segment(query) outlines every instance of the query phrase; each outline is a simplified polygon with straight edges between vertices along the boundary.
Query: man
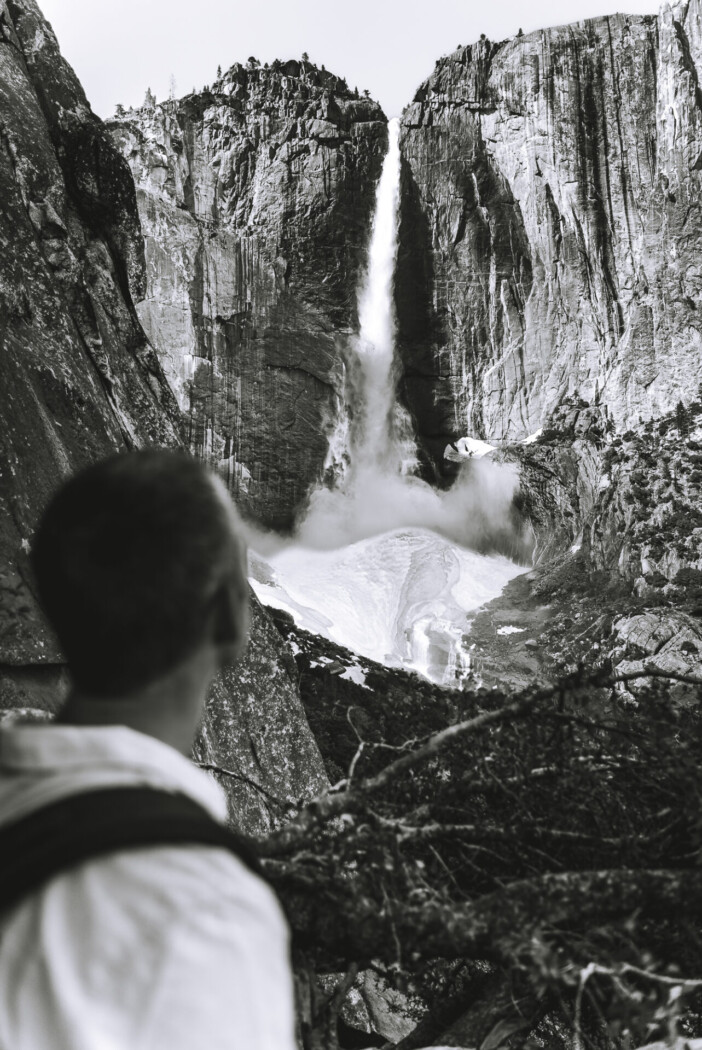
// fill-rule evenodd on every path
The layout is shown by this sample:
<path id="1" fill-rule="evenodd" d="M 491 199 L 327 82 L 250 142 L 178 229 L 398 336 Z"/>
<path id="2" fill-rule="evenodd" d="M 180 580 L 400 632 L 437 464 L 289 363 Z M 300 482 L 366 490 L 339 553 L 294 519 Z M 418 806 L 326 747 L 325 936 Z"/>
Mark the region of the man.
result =
<path id="1" fill-rule="evenodd" d="M 209 684 L 219 668 L 242 652 L 248 623 L 245 553 L 240 524 L 224 487 L 191 457 L 163 451 L 146 451 L 114 457 L 74 477 L 53 499 L 38 529 L 31 556 L 40 597 L 72 671 L 73 689 L 56 723 L 13 725 L 0 731 L 0 835 L 63 799 L 108 788 L 146 787 L 188 798 L 221 823 L 227 812 L 221 788 L 188 760 Z M 187 843 L 126 849 L 91 858 L 52 877 L 0 916 L 0 1050 L 293 1050 L 292 998 L 286 924 L 271 889 L 229 849 Z"/>

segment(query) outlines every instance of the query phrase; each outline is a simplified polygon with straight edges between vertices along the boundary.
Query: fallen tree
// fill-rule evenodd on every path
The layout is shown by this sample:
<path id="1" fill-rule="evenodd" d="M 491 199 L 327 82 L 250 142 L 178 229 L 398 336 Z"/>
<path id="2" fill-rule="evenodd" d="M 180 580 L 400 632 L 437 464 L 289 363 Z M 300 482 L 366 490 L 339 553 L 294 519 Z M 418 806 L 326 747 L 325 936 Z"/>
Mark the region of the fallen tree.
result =
<path id="1" fill-rule="evenodd" d="M 346 741 L 333 757 L 349 774 L 256 845 L 290 918 L 300 970 L 309 986 L 317 973 L 346 973 L 333 991 L 302 1015 L 305 1048 L 369 1045 L 339 1034 L 337 1019 L 358 971 L 369 967 L 415 998 L 417 1029 L 394 1045 L 403 1050 L 435 1044 L 495 1049 L 504 1045 L 635 1046 L 694 1034 L 702 963 L 702 723 L 697 704 L 675 702 L 666 686 L 676 676 L 649 677 L 650 689 L 632 702 L 608 668 L 508 697 L 495 690 L 457 695 L 449 723 L 418 737 L 411 713 L 387 735 L 356 733 L 353 752 Z M 354 725 L 353 709 L 335 715 Z"/>

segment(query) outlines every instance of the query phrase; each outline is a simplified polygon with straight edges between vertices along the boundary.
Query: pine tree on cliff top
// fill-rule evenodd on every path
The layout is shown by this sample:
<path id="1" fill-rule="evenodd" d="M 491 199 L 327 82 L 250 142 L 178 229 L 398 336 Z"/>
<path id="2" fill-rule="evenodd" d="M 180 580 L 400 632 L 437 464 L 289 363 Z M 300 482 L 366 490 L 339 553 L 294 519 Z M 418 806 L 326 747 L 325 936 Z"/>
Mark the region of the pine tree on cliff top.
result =
<path id="1" fill-rule="evenodd" d="M 677 428 L 681 438 L 689 436 L 690 426 L 690 414 L 688 410 L 681 400 L 679 400 L 676 406 L 675 415 Z"/>

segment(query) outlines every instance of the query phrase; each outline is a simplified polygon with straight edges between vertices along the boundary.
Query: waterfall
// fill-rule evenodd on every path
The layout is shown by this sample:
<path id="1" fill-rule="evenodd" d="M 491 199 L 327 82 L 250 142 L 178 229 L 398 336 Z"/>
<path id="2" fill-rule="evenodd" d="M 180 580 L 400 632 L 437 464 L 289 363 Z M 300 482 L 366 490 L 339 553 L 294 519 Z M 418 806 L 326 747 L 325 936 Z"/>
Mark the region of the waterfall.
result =
<path id="1" fill-rule="evenodd" d="M 359 291 L 359 333 L 356 346 L 361 372 L 361 419 L 353 452 L 359 469 L 372 464 L 392 466 L 392 415 L 395 398 L 394 367 L 394 353 L 396 322 L 393 293 L 394 272 L 397 254 L 400 170 L 399 121 L 393 118 L 388 125 L 389 144 L 377 189 L 374 215 L 366 269 Z"/>
<path id="2" fill-rule="evenodd" d="M 388 146 L 376 192 L 375 205 L 367 263 L 358 291 L 359 332 L 355 344 L 359 372 L 358 417 L 354 426 L 351 450 L 353 470 L 356 476 L 372 470 L 393 474 L 405 471 L 416 462 L 414 443 L 406 415 L 396 401 L 395 348 L 396 322 L 394 303 L 394 278 L 398 247 L 401 156 L 399 143 L 400 121 L 394 117 L 388 124 Z"/>
<path id="3" fill-rule="evenodd" d="M 252 564 L 252 582 L 263 601 L 286 610 L 302 625 L 375 660 L 416 669 L 433 680 L 454 684 L 464 681 L 470 668 L 467 614 L 497 594 L 521 569 L 505 557 L 488 557 L 469 548 L 490 548 L 490 537 L 503 531 L 511 539 L 510 509 L 518 478 L 514 466 L 477 461 L 470 472 L 464 472 L 450 491 L 438 491 L 414 474 L 418 458 L 410 418 L 396 398 L 394 281 L 398 249 L 401 163 L 398 119 L 388 124 L 388 148 L 377 187 L 367 261 L 358 288 L 359 331 L 353 341 L 347 384 L 347 406 L 330 441 L 328 465 L 346 463 L 332 488 L 320 483 L 312 492 L 292 541 L 259 537 L 251 543 L 267 560 L 256 554 Z"/>
<path id="4" fill-rule="evenodd" d="M 388 123 L 388 147 L 376 193 L 375 210 L 369 247 L 367 265 L 359 296 L 359 350 L 383 363 L 387 380 L 389 381 L 394 347 L 395 321 L 393 298 L 393 282 L 398 243 L 398 223 L 400 174 L 399 121 L 394 118 Z"/>
<path id="5" fill-rule="evenodd" d="M 396 322 L 394 288 L 399 236 L 401 159 L 398 118 L 388 123 L 388 147 L 377 188 L 366 263 L 357 286 L 359 329 L 353 341 L 347 387 L 348 413 L 343 413 L 329 444 L 335 462 L 340 462 L 344 451 L 348 467 L 331 487 L 320 485 L 311 494 L 304 515 L 298 523 L 296 537 L 302 545 L 316 549 L 337 548 L 399 528 L 422 528 L 436 531 L 463 545 L 481 544 L 493 521 L 505 521 L 516 483 L 513 468 L 476 467 L 471 477 L 449 492 L 439 492 L 416 476 L 417 451 L 410 415 L 399 403 L 396 394 Z"/>

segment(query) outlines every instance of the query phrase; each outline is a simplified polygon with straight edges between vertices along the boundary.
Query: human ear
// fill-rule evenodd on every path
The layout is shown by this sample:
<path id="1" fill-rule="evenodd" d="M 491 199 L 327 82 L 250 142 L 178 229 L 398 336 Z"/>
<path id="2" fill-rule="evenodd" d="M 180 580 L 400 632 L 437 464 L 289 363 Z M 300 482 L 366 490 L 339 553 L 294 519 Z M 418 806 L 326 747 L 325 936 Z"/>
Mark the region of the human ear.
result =
<path id="1" fill-rule="evenodd" d="M 246 644 L 249 622 L 249 610 L 248 593 L 244 593 L 230 582 L 224 582 L 220 587 L 214 598 L 212 610 L 212 625 L 211 640 L 220 651 L 222 665 L 235 661 L 241 654 Z"/>

